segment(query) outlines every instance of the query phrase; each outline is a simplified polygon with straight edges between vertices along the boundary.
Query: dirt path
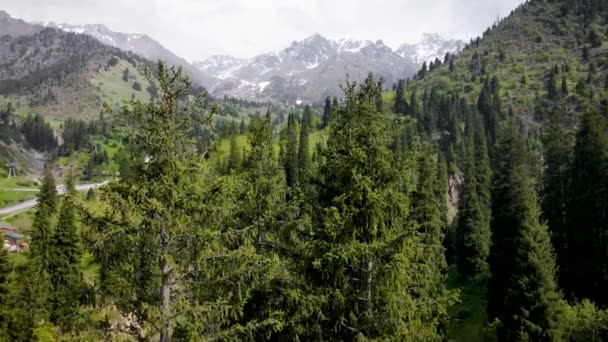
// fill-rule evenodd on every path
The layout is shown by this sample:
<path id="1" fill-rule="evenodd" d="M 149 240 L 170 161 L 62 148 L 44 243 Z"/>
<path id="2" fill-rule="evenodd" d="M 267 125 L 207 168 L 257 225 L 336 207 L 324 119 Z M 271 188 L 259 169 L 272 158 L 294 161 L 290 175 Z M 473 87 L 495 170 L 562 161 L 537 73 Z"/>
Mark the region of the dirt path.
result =
<path id="1" fill-rule="evenodd" d="M 37 203 L 37 199 L 32 199 L 20 203 L 15 205 L 9 206 L 4 208 L 0 208 L 0 215 L 12 215 L 27 209 L 34 207 Z M 89 189 L 96 188 L 109 184 L 109 181 L 98 183 L 77 185 L 76 188 L 77 191 L 88 191 Z M 65 185 L 58 185 L 57 188 L 58 193 L 61 194 L 65 193 L 66 188 Z"/>

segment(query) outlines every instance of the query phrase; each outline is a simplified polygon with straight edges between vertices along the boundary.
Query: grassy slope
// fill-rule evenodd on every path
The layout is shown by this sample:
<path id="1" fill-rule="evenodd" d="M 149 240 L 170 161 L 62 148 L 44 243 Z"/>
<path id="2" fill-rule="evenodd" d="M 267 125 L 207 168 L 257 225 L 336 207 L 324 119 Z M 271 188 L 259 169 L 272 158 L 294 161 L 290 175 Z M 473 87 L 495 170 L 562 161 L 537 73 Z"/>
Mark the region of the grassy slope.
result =
<path id="1" fill-rule="evenodd" d="M 560 17 L 559 4 L 540 3 L 536 1 L 528 4 L 517 10 L 515 14 L 507 18 L 491 32 L 484 35 L 481 46 L 467 49 L 458 55 L 455 61 L 455 72 L 450 72 L 447 65 L 440 67 L 421 80 L 414 81 L 408 88 L 408 96 L 414 88 L 418 88 L 418 94 L 423 95 L 421 89 L 429 89 L 433 86 L 444 92 L 452 92 L 466 97 L 470 103 L 476 103 L 481 87 L 481 76 L 473 80 L 474 71 L 472 65 L 472 59 L 475 53 L 479 54 L 486 65 L 487 75 L 497 76 L 501 83 L 501 93 L 505 106 L 512 106 L 516 114 L 531 116 L 536 95 L 546 95 L 545 84 L 552 66 L 566 64 L 570 65 L 570 72 L 566 74 L 571 94 L 578 80 L 586 80 L 590 65 L 582 60 L 582 50 L 585 43 L 583 37 L 578 37 L 580 19 L 572 16 Z M 599 63 L 599 71 L 605 65 L 608 55 L 608 45 L 605 41 L 602 47 L 590 49 L 591 59 Z M 524 74 L 527 79 L 526 85 L 521 82 Z M 562 73 L 557 86 L 560 87 Z"/>

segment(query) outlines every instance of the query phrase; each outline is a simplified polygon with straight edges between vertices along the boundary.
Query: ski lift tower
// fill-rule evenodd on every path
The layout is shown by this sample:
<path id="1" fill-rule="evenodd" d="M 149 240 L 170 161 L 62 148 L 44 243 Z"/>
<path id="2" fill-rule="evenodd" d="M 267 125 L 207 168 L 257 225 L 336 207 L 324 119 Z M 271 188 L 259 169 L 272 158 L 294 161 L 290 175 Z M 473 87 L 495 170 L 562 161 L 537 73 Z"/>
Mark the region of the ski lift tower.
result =
<path id="1" fill-rule="evenodd" d="M 13 162 L 11 162 L 6 164 L 6 167 L 8 171 L 8 178 L 16 177 L 16 164 Z"/>

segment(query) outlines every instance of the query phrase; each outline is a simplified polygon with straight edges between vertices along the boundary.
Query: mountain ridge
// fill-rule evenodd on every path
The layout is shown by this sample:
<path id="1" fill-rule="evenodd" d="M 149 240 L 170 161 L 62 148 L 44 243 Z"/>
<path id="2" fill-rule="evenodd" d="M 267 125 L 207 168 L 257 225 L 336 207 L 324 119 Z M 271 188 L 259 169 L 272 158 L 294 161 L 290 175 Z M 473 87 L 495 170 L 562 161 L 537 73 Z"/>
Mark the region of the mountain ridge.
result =
<path id="1" fill-rule="evenodd" d="M 413 44 L 403 44 L 395 51 L 380 40 L 359 40 L 351 38 L 329 39 L 316 33 L 300 41 L 294 41 L 284 49 L 277 52 L 268 52 L 249 58 L 240 58 L 228 55 L 213 55 L 202 61 L 192 63 L 201 70 L 210 74 L 219 80 L 211 92 L 215 95 L 265 100 L 275 100 L 291 103 L 301 100 L 318 101 L 326 96 L 335 96 L 339 94 L 339 87 L 346 79 L 346 75 L 352 80 L 361 80 L 370 72 L 382 77 L 388 86 L 398 80 L 412 77 L 424 61 L 430 61 L 438 58 L 443 59 L 446 53 L 457 53 L 466 45 L 463 41 L 443 38 L 437 34 L 424 34 L 420 42 Z M 303 99 L 297 99 L 296 93 L 300 94 Z M 274 82 L 277 86 L 269 88 Z"/>

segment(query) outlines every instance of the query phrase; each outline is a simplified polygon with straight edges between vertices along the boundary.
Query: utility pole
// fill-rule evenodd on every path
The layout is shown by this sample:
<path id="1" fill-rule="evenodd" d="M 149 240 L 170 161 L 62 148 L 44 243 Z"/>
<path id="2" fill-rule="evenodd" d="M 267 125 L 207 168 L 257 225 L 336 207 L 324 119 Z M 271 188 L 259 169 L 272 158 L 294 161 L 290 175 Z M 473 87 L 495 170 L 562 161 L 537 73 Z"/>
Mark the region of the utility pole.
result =
<path id="1" fill-rule="evenodd" d="M 16 177 L 16 168 L 15 170 L 16 164 L 13 162 L 9 162 L 11 163 L 7 163 L 6 165 L 8 172 L 8 178 Z"/>

